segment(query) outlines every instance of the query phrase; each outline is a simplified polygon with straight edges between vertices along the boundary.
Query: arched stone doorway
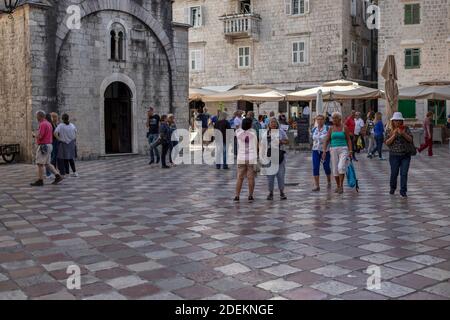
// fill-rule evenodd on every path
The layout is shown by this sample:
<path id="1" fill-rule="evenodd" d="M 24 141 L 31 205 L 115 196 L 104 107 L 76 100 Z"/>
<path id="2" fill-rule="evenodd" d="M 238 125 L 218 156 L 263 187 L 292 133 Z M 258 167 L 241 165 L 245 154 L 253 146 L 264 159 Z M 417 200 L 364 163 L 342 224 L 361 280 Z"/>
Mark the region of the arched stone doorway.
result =
<path id="1" fill-rule="evenodd" d="M 132 128 L 132 93 L 129 87 L 123 82 L 116 81 L 110 84 L 106 89 L 104 95 L 104 117 L 105 149 L 105 153 L 108 154 L 131 153 L 133 149 Z"/>

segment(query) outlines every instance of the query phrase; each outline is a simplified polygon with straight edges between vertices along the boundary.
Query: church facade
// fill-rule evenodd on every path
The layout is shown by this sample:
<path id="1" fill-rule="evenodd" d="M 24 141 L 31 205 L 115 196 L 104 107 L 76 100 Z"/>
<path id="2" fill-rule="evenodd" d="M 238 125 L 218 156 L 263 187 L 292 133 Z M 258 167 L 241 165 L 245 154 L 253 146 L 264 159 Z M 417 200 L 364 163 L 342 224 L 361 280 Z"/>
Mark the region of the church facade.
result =
<path id="1" fill-rule="evenodd" d="M 37 1 L 26 1 L 11 16 L 0 14 L 0 125 L 0 143 L 21 143 L 22 160 L 32 161 L 34 144 L 32 132 L 37 126 L 34 117 L 35 112 L 42 109 L 47 112 L 68 113 L 78 130 L 77 146 L 79 158 L 92 159 L 111 154 L 146 153 L 148 148 L 146 136 L 146 111 L 151 105 L 160 114 L 174 113 L 180 128 L 188 125 L 188 25 L 172 22 L 172 2 L 163 0 L 81 0 Z"/>

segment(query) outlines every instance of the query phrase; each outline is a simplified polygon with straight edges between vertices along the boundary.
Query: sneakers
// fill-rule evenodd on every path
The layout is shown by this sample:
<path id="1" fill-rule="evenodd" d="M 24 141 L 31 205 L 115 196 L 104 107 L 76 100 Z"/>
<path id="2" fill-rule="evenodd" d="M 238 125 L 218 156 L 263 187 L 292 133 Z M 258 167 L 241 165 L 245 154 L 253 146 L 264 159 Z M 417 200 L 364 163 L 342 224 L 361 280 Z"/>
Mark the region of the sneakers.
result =
<path id="1" fill-rule="evenodd" d="M 33 183 L 30 183 L 30 186 L 35 187 L 39 187 L 44 186 L 44 184 L 43 180 L 38 180 Z"/>
<path id="2" fill-rule="evenodd" d="M 162 169 L 170 169 L 170 166 L 164 165 L 166 166 L 162 166 Z"/>
<path id="3" fill-rule="evenodd" d="M 52 185 L 56 185 L 60 183 L 63 179 L 61 175 L 56 175 L 55 179 L 52 183 Z"/>
<path id="4" fill-rule="evenodd" d="M 281 193 L 280 196 L 280 200 L 287 200 L 287 196 L 283 193 Z"/>
<path id="5" fill-rule="evenodd" d="M 271 193 L 267 196 L 267 200 L 269 201 L 272 201 L 273 199 L 273 193 Z"/>
<path id="6" fill-rule="evenodd" d="M 75 172 L 71 174 L 71 177 L 79 177 L 79 174 L 76 172 Z"/>
<path id="7" fill-rule="evenodd" d="M 405 193 L 407 192 L 400 192 L 401 197 L 404 198 L 408 198 L 407 194 Z"/>
<path id="8" fill-rule="evenodd" d="M 239 202 L 240 200 L 241 199 L 237 196 L 236 196 L 233 201 L 235 202 Z"/>
<path id="9" fill-rule="evenodd" d="M 389 194 L 392 195 L 396 194 L 395 193 L 395 189 L 390 189 L 390 190 Z"/>
<path id="10" fill-rule="evenodd" d="M 148 165 L 152 165 L 156 162 L 153 160 L 152 160 L 148 163 Z"/>

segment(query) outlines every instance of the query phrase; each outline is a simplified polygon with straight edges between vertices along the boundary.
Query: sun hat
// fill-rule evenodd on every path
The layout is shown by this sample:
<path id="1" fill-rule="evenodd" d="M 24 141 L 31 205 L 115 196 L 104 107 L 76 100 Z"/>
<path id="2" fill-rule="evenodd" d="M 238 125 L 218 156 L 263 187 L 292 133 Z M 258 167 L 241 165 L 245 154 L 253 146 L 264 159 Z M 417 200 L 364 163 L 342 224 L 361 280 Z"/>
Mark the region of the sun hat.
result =
<path id="1" fill-rule="evenodd" d="M 391 121 L 399 120 L 404 121 L 405 119 L 404 120 L 403 116 L 401 112 L 396 112 L 393 114 L 393 118 L 392 116 Z"/>

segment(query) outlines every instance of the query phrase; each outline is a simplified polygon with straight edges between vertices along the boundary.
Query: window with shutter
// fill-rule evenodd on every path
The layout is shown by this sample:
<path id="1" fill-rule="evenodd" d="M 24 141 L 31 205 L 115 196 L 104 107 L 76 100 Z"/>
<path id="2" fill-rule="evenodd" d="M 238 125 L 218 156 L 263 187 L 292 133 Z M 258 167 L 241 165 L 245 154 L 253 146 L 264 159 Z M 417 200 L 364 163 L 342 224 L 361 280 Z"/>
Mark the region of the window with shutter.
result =
<path id="1" fill-rule="evenodd" d="M 295 64 L 302 64 L 307 63 L 307 50 L 306 41 L 302 40 L 304 41 L 297 41 L 292 43 L 292 63 Z"/>
<path id="2" fill-rule="evenodd" d="M 251 61 L 250 54 L 250 47 L 239 47 L 238 50 L 238 68 L 249 68 L 250 66 Z"/>
<path id="3" fill-rule="evenodd" d="M 405 68 L 407 69 L 411 69 L 420 68 L 420 49 L 418 48 L 414 48 L 410 49 L 405 49 Z"/>
<path id="4" fill-rule="evenodd" d="M 404 118 L 409 119 L 415 119 L 416 117 L 416 101 L 414 100 L 399 100 L 398 107 L 399 112 L 401 112 Z"/>
<path id="5" fill-rule="evenodd" d="M 404 9 L 404 21 L 405 25 L 409 25 L 420 24 L 420 4 L 416 3 L 414 4 L 405 4 Z"/>

